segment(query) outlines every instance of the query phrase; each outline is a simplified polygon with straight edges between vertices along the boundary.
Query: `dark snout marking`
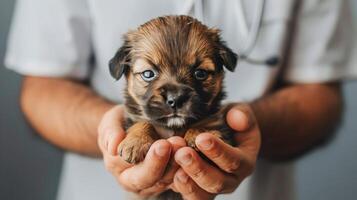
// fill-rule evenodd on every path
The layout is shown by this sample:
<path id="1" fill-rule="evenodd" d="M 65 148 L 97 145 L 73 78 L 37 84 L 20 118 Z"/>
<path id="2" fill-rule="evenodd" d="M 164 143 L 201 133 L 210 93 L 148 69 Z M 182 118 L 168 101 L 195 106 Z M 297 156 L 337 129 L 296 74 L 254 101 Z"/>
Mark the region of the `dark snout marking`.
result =
<path id="1" fill-rule="evenodd" d="M 165 101 L 166 105 L 174 109 L 179 108 L 181 108 L 190 98 L 192 94 L 193 90 L 191 87 L 184 85 L 169 84 L 165 84 L 164 86 L 160 88 L 161 95 Z"/>
<path id="2" fill-rule="evenodd" d="M 186 93 L 179 92 L 175 93 L 169 92 L 166 95 L 166 104 L 170 107 L 174 109 L 179 108 L 180 108 L 189 100 L 190 96 L 190 94 Z"/>

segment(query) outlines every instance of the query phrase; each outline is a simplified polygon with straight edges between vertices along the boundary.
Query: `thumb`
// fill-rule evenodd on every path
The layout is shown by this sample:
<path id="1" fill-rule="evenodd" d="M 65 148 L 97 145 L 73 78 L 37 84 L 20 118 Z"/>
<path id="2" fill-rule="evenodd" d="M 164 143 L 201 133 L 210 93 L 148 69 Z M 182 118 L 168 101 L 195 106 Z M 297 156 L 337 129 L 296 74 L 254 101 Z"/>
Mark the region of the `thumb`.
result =
<path id="1" fill-rule="evenodd" d="M 98 144 L 103 153 L 107 152 L 113 156 L 117 154 L 117 147 L 122 140 L 123 140 L 125 136 L 125 132 L 123 126 L 123 116 L 124 114 L 123 107 L 120 105 L 114 107 L 105 113 L 99 125 L 98 130 Z"/>
<path id="2" fill-rule="evenodd" d="M 249 130 L 253 126 L 255 122 L 252 111 L 249 105 L 245 104 L 238 104 L 230 109 L 227 113 L 226 118 L 228 125 L 233 129 L 239 132 L 241 132 Z"/>
<path id="3" fill-rule="evenodd" d="M 230 127 L 236 131 L 245 134 L 236 134 L 235 139 L 239 145 L 238 148 L 246 154 L 249 153 L 250 157 L 249 156 L 250 163 L 253 163 L 257 155 L 258 155 L 261 143 L 261 135 L 259 127 L 252 109 L 248 104 L 238 104 L 233 107 L 228 111 L 227 116 L 227 122 Z"/>

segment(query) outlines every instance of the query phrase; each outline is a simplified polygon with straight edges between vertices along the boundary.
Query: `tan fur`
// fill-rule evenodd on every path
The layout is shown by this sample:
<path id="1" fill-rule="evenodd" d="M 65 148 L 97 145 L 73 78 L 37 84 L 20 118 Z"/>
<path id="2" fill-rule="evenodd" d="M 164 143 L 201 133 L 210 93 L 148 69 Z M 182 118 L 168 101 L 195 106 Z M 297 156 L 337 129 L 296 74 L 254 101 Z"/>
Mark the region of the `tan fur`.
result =
<path id="1" fill-rule="evenodd" d="M 186 142 L 187 145 L 193 148 L 197 151 L 199 151 L 199 150 L 196 145 L 195 141 L 197 136 L 202 133 L 209 133 L 218 137 L 218 138 L 222 138 L 222 133 L 216 130 L 206 130 L 203 128 L 199 129 L 190 129 L 185 133 L 184 138 Z"/>
<path id="2" fill-rule="evenodd" d="M 134 121 L 144 121 L 150 118 L 143 112 L 145 102 L 142 98 L 148 90 L 149 84 L 140 77 L 140 73 L 146 70 L 160 70 L 160 74 L 151 86 L 152 98 L 153 102 L 161 102 L 164 100 L 159 89 L 165 84 L 178 85 L 183 81 L 189 85 L 193 85 L 192 72 L 192 67 L 205 70 L 212 72 L 206 80 L 202 81 L 203 89 L 206 92 L 212 94 L 207 103 L 210 106 L 222 89 L 223 77 L 223 71 L 216 73 L 217 67 L 214 59 L 220 42 L 218 29 L 211 29 L 202 24 L 198 21 L 188 16 L 167 16 L 154 19 L 142 25 L 136 30 L 128 32 L 125 36 L 125 46 L 129 48 L 130 66 L 130 70 L 126 73 L 127 83 L 127 93 L 137 105 L 137 108 L 142 111 L 140 115 L 128 112 L 128 116 Z M 132 145 L 148 146 L 152 141 L 149 136 L 142 136 L 148 132 L 146 130 L 152 131 L 154 129 L 148 127 L 147 123 L 137 122 L 134 127 L 128 130 L 128 138 L 122 142 L 121 150 L 138 149 Z M 207 131 L 206 129 L 196 129 L 189 129 L 186 138 L 190 145 L 194 147 L 194 140 L 198 133 L 198 130 Z M 171 134 L 167 135 L 160 135 L 160 137 L 168 137 L 173 133 L 168 130 Z M 133 162 L 130 154 L 125 157 Z M 155 127 L 157 129 L 163 130 L 161 127 Z M 161 134 L 165 134 L 165 131 L 161 131 Z M 146 152 L 146 149 L 139 148 Z M 147 142 L 142 142 L 147 138 Z M 139 129 L 143 130 L 140 134 Z M 133 141 L 139 138 L 141 138 L 137 141 Z M 140 159 L 144 158 L 140 155 Z M 135 155 L 140 153 L 134 153 Z"/>
<path id="3" fill-rule="evenodd" d="M 137 163 L 141 161 L 145 158 L 146 154 L 150 147 L 153 142 L 158 139 L 158 137 L 155 130 L 152 125 L 146 122 L 139 122 L 137 123 L 136 123 L 127 130 L 127 135 L 123 141 L 122 141 L 118 147 L 118 152 L 121 157 L 129 163 Z"/>
<path id="4" fill-rule="evenodd" d="M 120 144 L 118 148 L 119 155 L 130 163 L 138 163 L 142 161 L 153 142 L 161 137 L 165 139 L 174 135 L 184 137 L 188 146 L 198 150 L 195 144 L 196 137 L 203 132 L 214 134 L 228 143 L 233 144 L 227 136 L 230 132 L 226 125 L 224 117 L 228 107 L 221 107 L 220 102 L 224 96 L 223 87 L 224 67 L 231 71 L 235 68 L 237 56 L 220 39 L 220 30 L 213 28 L 209 28 L 194 18 L 187 16 L 165 16 L 154 19 L 127 33 L 124 38 L 125 42 L 110 63 L 111 75 L 118 80 L 124 73 L 127 80 L 126 97 L 126 124 L 129 128 L 126 137 Z M 156 71 L 158 76 L 153 80 L 144 80 L 141 73 L 147 70 Z M 180 97 L 183 103 L 172 105 L 168 103 L 169 95 Z M 200 73 L 202 69 L 209 73 L 203 79 L 195 76 L 196 71 Z"/>
<path id="5" fill-rule="evenodd" d="M 171 81 L 173 78 L 170 69 L 175 68 L 179 69 L 176 74 L 184 78 L 191 75 L 190 68 L 197 60 L 202 60 L 200 68 L 205 69 L 214 70 L 215 66 L 213 62 L 210 58 L 214 53 L 219 33 L 217 29 L 209 29 L 198 21 L 186 16 L 175 17 L 167 16 L 168 17 L 154 19 L 142 25 L 135 31 L 130 32 L 125 36 L 131 49 L 130 54 L 134 68 L 131 73 L 138 71 L 135 66 L 136 61 L 144 59 L 152 63 L 159 67 L 162 72 L 159 79 L 163 82 Z M 177 26 L 169 26 L 174 30 L 162 30 L 168 27 L 164 24 L 177 24 Z M 167 38 L 176 38 L 175 42 L 168 42 Z M 209 80 L 207 80 L 207 86 L 213 83 Z M 139 89 L 137 85 L 132 85 L 135 89 Z M 180 61 L 173 63 L 169 62 L 176 60 Z M 187 33 L 187 35 L 183 34 L 177 34 L 180 33 Z M 187 47 L 186 51 L 181 50 Z M 221 80 L 218 79 L 214 82 L 221 81 Z M 140 90 L 137 95 L 141 94 Z M 130 90 L 134 90 L 132 87 Z"/>

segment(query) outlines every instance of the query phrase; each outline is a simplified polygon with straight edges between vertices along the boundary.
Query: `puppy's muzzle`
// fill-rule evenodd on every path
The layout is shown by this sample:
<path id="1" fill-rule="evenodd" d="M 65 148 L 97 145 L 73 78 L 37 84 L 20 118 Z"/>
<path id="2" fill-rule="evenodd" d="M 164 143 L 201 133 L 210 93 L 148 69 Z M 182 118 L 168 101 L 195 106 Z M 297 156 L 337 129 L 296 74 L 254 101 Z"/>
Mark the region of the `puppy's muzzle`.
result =
<path id="1" fill-rule="evenodd" d="M 176 110 L 182 108 L 190 99 L 192 95 L 193 91 L 193 89 L 185 85 L 180 85 L 166 84 L 160 88 L 161 94 L 167 106 L 174 110 Z"/>

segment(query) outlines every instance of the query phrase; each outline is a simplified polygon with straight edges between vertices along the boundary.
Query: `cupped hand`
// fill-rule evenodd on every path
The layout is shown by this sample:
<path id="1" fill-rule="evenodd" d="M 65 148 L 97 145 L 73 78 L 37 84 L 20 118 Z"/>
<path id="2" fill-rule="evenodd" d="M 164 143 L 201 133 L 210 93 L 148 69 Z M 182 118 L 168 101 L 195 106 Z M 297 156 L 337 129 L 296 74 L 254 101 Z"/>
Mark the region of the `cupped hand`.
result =
<path id="1" fill-rule="evenodd" d="M 182 194 L 183 198 L 189 200 L 214 199 L 217 194 L 233 192 L 245 178 L 249 176 L 254 170 L 261 142 L 260 130 L 252 110 L 249 105 L 243 104 L 237 104 L 229 110 L 226 116 L 226 120 L 229 126 L 236 131 L 235 139 L 238 144 L 236 148 L 225 143 L 218 138 L 208 133 L 203 133 L 198 136 L 195 141 L 198 148 L 206 157 L 216 164 L 216 167 L 210 164 L 199 156 L 195 150 L 189 147 L 180 148 L 175 154 L 175 159 L 181 168 L 176 172 L 172 189 Z"/>
<path id="2" fill-rule="evenodd" d="M 103 154 L 104 163 L 106 168 L 116 179 L 121 186 L 128 191 L 132 192 L 145 197 L 155 195 L 160 193 L 167 189 L 170 184 L 172 184 L 174 175 L 179 166 L 174 161 L 174 159 L 169 160 L 179 148 L 185 146 L 185 141 L 179 137 L 173 137 L 166 140 L 158 140 L 151 146 L 143 162 L 136 165 L 129 164 L 117 154 L 117 149 L 119 144 L 125 137 L 125 132 L 123 127 L 124 113 L 124 107 L 119 105 L 110 110 L 104 115 L 98 128 L 98 144 Z M 171 166 L 167 171 L 166 168 L 168 164 Z"/>

